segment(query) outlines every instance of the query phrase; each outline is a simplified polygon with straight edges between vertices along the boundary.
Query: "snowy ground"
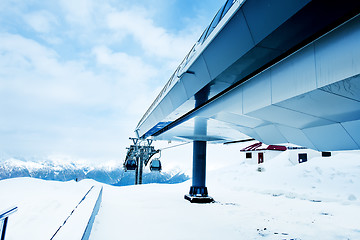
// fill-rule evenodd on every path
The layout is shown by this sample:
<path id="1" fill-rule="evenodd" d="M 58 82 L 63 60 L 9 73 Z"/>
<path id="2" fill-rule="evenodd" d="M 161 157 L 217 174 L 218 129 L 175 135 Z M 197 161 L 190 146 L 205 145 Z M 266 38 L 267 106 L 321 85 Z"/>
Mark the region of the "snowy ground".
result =
<path id="1" fill-rule="evenodd" d="M 170 185 L 154 184 L 137 186 L 117 187 L 104 185 L 102 206 L 96 218 L 90 238 L 94 240 L 105 239 L 271 239 L 360 239 L 360 152 L 341 153 L 326 159 L 317 158 L 302 164 L 293 166 L 286 160 L 288 152 L 284 152 L 277 157 L 263 164 L 261 173 L 257 170 L 258 166 L 245 163 L 235 159 L 225 167 L 208 172 L 207 183 L 210 195 L 217 201 L 212 204 L 191 204 L 182 198 L 189 191 L 191 180 L 181 184 Z M 10 217 L 8 239 L 44 239 L 44 232 L 52 232 L 57 221 L 69 212 L 67 211 L 77 204 L 79 196 L 83 195 L 94 182 L 88 181 L 60 183 L 25 178 L 0 181 L 0 190 L 8 196 L 0 195 L 0 206 L 11 203 L 19 206 L 19 211 Z"/>
<path id="2" fill-rule="evenodd" d="M 209 173 L 207 185 L 210 193 L 217 202 L 213 204 L 191 204 L 183 199 L 183 195 L 188 192 L 191 181 L 176 185 L 149 185 L 125 187 L 119 188 L 108 186 L 104 187 L 103 203 L 94 225 L 91 239 L 163 239 L 343 239 L 360 239 L 360 153 L 339 154 L 326 160 L 319 158 L 300 165 L 293 166 L 286 160 L 288 152 L 284 152 L 275 159 L 266 163 L 262 166 L 262 172 L 257 171 L 258 166 L 238 162 L 219 170 L 215 170 Z"/>
<path id="3" fill-rule="evenodd" d="M 6 232 L 6 240 L 18 240 L 22 239 L 33 240 L 49 240 L 54 234 L 75 207 L 91 187 L 99 183 L 91 180 L 86 180 L 79 182 L 72 181 L 66 182 L 47 181 L 33 178 L 16 178 L 14 179 L 0 180 L 0 210 L 4 210 L 13 206 L 18 206 L 18 211 L 10 215 Z"/>

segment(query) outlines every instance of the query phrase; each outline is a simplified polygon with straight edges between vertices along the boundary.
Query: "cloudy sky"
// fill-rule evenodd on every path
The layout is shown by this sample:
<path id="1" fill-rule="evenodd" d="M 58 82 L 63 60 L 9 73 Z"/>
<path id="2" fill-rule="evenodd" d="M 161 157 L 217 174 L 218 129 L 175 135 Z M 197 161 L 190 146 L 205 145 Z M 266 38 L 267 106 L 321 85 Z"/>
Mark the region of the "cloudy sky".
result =
<path id="1" fill-rule="evenodd" d="M 0 0 L 0 155 L 5 156 L 42 156 L 58 154 L 78 158 L 111 160 L 124 158 L 125 148 L 129 143 L 128 136 L 134 136 L 133 131 L 139 120 L 182 59 L 190 49 L 225 0 L 107 0 L 103 1 L 89 0 Z"/>

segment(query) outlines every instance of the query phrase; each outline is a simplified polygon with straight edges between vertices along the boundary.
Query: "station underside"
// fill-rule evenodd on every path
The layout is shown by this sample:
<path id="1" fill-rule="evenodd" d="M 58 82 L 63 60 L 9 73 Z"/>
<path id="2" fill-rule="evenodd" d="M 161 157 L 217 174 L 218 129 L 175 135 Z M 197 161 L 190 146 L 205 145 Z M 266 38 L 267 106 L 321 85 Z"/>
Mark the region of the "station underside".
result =
<path id="1" fill-rule="evenodd" d="M 155 137 L 155 139 L 199 141 L 226 141 L 253 138 L 268 144 L 284 143 L 288 142 L 322 151 L 360 149 L 360 143 L 360 71 L 360 16 L 355 18 L 315 41 L 278 63 L 265 70 L 244 83 L 232 89 L 188 115 L 180 124 Z M 199 134 L 195 128 L 206 128 L 205 134 Z"/>

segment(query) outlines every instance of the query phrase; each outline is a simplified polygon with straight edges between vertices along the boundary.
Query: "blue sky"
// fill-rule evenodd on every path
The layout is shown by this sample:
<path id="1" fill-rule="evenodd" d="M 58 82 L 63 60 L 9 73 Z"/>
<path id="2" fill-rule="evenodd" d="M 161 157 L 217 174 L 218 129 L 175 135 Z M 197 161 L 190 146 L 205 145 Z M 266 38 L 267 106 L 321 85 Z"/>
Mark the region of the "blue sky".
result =
<path id="1" fill-rule="evenodd" d="M 128 137 L 133 136 L 133 131 L 139 120 L 182 59 L 190 49 L 225 0 L 143 0 L 139 1 L 125 0 L 107 0 L 103 1 L 87 0 L 55 0 L 51 1 L 31 0 L 1 0 L 0 5 L 0 155 L 5 156 L 36 156 L 61 155 L 85 159 L 108 160 L 123 159 L 129 141 Z"/>

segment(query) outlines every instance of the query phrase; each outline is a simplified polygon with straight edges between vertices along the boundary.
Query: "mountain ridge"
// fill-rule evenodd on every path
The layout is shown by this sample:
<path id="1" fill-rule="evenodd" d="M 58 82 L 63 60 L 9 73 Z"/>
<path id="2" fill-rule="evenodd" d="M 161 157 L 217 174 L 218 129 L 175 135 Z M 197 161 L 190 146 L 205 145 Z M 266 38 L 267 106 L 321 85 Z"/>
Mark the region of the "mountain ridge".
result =
<path id="1" fill-rule="evenodd" d="M 118 186 L 133 185 L 135 176 L 134 172 L 125 172 L 121 164 L 116 164 L 104 163 L 96 165 L 83 162 L 61 161 L 54 161 L 49 159 L 37 161 L 14 158 L 9 158 L 5 160 L 0 160 L 0 180 L 11 178 L 24 177 L 28 177 L 37 178 L 45 180 L 66 181 L 74 180 L 78 181 L 84 179 L 91 179 L 111 185 Z M 154 183 L 178 183 L 183 182 L 189 179 L 187 175 L 179 170 L 173 170 L 166 172 L 154 172 L 144 171 L 143 180 L 143 184 Z"/>

